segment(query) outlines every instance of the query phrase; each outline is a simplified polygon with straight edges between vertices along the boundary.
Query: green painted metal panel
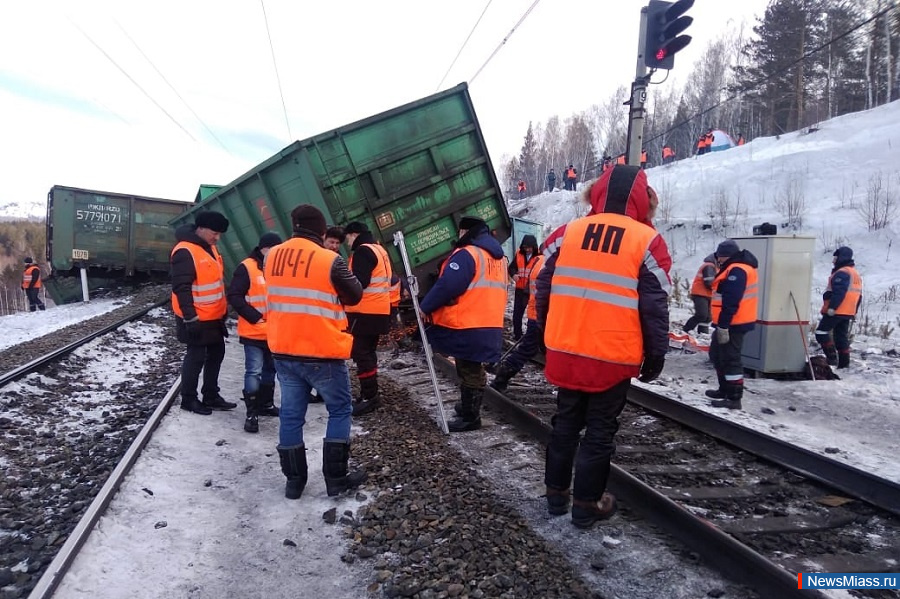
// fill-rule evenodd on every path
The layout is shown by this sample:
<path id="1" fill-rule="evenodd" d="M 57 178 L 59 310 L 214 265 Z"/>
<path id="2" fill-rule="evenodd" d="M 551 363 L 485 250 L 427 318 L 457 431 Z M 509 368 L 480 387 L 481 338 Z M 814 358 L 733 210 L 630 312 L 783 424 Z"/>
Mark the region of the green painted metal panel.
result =
<path id="1" fill-rule="evenodd" d="M 132 276 L 137 273 L 164 272 L 168 270 L 168 259 L 174 240 L 168 221 L 191 206 L 184 202 L 60 186 L 54 186 L 48 194 L 47 227 L 47 257 L 53 273 L 58 275 L 75 274 L 80 266 L 87 266 L 91 276 Z"/>
<path id="2" fill-rule="evenodd" d="M 402 273 L 402 263 L 392 241 L 394 232 L 403 229 L 421 289 L 428 290 L 442 260 L 452 251 L 457 222 L 465 214 L 479 214 L 488 221 L 501 243 L 511 234 L 511 224 L 465 83 L 456 87 L 335 130 L 294 143 L 214 193 L 171 222 L 173 226 L 191 222 L 200 210 L 219 210 L 228 216 L 232 225 L 223 236 L 220 247 L 229 273 L 253 248 L 262 232 L 275 231 L 286 237 L 290 232 L 290 211 L 304 202 L 320 207 L 329 223 L 342 225 L 355 219 L 366 222 L 391 255 L 395 270 Z"/>

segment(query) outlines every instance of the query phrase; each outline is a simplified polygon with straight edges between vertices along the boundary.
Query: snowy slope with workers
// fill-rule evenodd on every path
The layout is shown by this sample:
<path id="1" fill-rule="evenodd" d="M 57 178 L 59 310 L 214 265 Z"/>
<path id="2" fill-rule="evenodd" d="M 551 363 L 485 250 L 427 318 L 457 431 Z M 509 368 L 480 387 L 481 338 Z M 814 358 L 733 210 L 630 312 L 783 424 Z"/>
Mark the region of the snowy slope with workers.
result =
<path id="1" fill-rule="evenodd" d="M 716 375 L 704 352 L 695 352 L 689 346 L 669 352 L 663 375 L 651 385 L 689 404 L 773 434 L 895 480 L 900 480 L 900 467 L 894 458 L 894 432 L 900 421 L 900 396 L 898 389 L 897 328 L 900 323 L 900 300 L 892 242 L 899 228 L 900 174 L 892 149 L 900 143 L 900 101 L 868 111 L 844 116 L 820 124 L 817 129 L 752 140 L 745 145 L 686 159 L 646 171 L 661 200 L 654 223 L 666 239 L 672 258 L 671 331 L 678 336 L 693 311 L 689 292 L 693 277 L 705 258 L 727 237 L 750 237 L 753 227 L 765 223 L 776 224 L 779 233 L 815 237 L 810 313 L 813 319 L 808 334 L 811 354 L 823 353 L 813 336 L 832 266 L 833 252 L 840 246 L 852 247 L 857 268 L 864 282 L 863 300 L 853 328 L 850 367 L 836 371 L 842 380 L 790 381 L 747 379 L 743 411 L 713 409 L 703 391 L 715 387 Z M 544 237 L 561 224 L 588 213 L 580 192 L 557 190 L 510 202 L 510 214 L 544 224 Z M 698 345 L 709 345 L 710 335 L 693 332 Z"/>

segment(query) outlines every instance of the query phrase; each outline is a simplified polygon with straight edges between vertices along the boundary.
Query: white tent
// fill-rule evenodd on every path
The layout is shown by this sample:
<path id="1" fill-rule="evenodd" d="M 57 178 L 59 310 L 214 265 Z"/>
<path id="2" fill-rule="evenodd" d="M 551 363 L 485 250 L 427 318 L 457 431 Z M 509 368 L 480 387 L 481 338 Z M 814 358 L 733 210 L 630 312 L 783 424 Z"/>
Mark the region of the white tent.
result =
<path id="1" fill-rule="evenodd" d="M 717 129 L 712 132 L 714 137 L 710 150 L 711 152 L 726 150 L 737 145 L 730 135 L 721 130 Z"/>

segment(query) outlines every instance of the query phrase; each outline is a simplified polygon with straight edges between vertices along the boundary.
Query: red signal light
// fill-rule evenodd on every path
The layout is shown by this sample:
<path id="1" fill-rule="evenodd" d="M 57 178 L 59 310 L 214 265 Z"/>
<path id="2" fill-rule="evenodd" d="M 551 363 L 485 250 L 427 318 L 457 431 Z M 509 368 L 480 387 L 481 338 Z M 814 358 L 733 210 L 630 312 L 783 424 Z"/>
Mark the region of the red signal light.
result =
<path id="1" fill-rule="evenodd" d="M 667 52 L 665 48 L 660 48 L 656 53 L 655 57 L 657 61 L 661 61 L 666 58 L 667 54 Z"/>

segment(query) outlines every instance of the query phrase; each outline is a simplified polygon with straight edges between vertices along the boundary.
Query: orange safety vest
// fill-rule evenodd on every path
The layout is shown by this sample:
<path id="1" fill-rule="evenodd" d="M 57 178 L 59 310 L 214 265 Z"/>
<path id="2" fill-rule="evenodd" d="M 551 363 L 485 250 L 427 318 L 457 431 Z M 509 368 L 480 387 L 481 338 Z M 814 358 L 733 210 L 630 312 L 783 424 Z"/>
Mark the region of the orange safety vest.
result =
<path id="1" fill-rule="evenodd" d="M 396 277 L 396 281 L 391 283 L 389 291 L 390 299 L 390 304 L 391 308 L 395 308 L 399 306 L 401 299 L 401 283 L 399 277 L 392 276 L 392 280 Z"/>
<path id="2" fill-rule="evenodd" d="M 665 160 L 665 158 L 673 157 L 675 156 L 675 152 L 668 146 L 664 146 L 662 150 L 662 156 Z"/>
<path id="3" fill-rule="evenodd" d="M 862 293 L 862 279 L 854 267 L 850 266 L 844 266 L 830 275 L 827 287 L 827 291 L 832 291 L 832 280 L 835 273 L 842 271 L 847 272 L 850 276 L 851 280 L 850 285 L 842 302 L 835 310 L 835 315 L 850 316 L 855 316 Z M 829 307 L 829 300 L 825 300 L 821 310 L 821 314 L 825 314 Z"/>
<path id="4" fill-rule="evenodd" d="M 267 288 L 264 275 L 255 258 L 249 257 L 241 262 L 247 270 L 250 284 L 245 296 L 245 301 L 263 315 L 263 319 L 254 324 L 239 315 L 238 319 L 237 332 L 239 337 L 256 340 L 266 340 L 267 326 L 266 320 L 267 310 Z"/>
<path id="5" fill-rule="evenodd" d="M 23 275 L 22 288 L 25 289 L 32 287 L 31 286 L 34 270 L 41 270 L 36 264 L 32 264 L 24 269 Z M 34 286 L 35 290 L 41 288 L 42 284 L 40 276 Z"/>
<path id="6" fill-rule="evenodd" d="M 648 161 L 648 156 L 646 151 L 642 151 L 641 156 L 641 162 L 644 163 Z"/>
<path id="7" fill-rule="evenodd" d="M 737 268 L 743 270 L 746 274 L 746 287 L 738 308 L 732 319 L 731 324 L 738 325 L 756 323 L 758 315 L 758 273 L 756 269 L 745 264 L 735 263 L 719 273 L 713 283 L 713 290 L 711 305 L 712 324 L 717 324 L 722 308 L 722 296 L 717 290 L 720 283 L 727 278 L 731 270 Z"/>
<path id="8" fill-rule="evenodd" d="M 621 155 L 616 158 L 616 164 L 620 164 L 622 165 L 626 164 L 626 159 L 625 155 Z"/>
<path id="9" fill-rule="evenodd" d="M 533 254 L 530 260 L 526 263 L 524 254 L 520 252 L 516 252 L 517 277 L 518 277 L 515 283 L 515 288 L 518 290 L 524 290 L 528 288 L 530 275 L 540 255 L 536 253 Z"/>
<path id="10" fill-rule="evenodd" d="M 712 143 L 713 143 L 714 135 L 710 133 L 709 133 L 705 135 L 705 146 L 707 147 L 711 147 Z"/>
<path id="11" fill-rule="evenodd" d="M 526 308 L 526 316 L 528 320 L 537 320 L 536 303 L 536 279 L 543 267 L 544 261 L 544 257 L 541 255 L 537 255 L 537 258 L 530 271 L 528 279 L 530 293 Z"/>
<path id="12" fill-rule="evenodd" d="M 518 184 L 518 190 L 521 191 L 525 191 L 526 189 L 526 184 L 524 181 L 520 181 Z"/>
<path id="13" fill-rule="evenodd" d="M 691 295 L 701 296 L 709 298 L 712 296 L 712 290 L 705 285 L 703 274 L 704 268 L 709 265 L 716 269 L 718 265 L 716 263 L 708 262 L 704 262 L 697 271 L 692 284 L 690 292 Z"/>
<path id="14" fill-rule="evenodd" d="M 643 359 L 643 342 L 639 311 L 638 282 L 641 268 L 650 245 L 658 234 L 652 227 L 620 214 L 601 213 L 576 220 L 567 226 L 558 254 L 550 292 L 550 304 L 545 333 L 546 347 L 555 351 L 620 365 L 639 366 Z"/>
<path id="15" fill-rule="evenodd" d="M 224 273 L 223 261 L 215 245 L 211 246 L 212 256 L 199 245 L 182 241 L 175 245 L 170 255 L 170 259 L 179 249 L 187 249 L 190 253 L 194 264 L 196 275 L 192 287 L 193 304 L 199 321 L 210 321 L 223 319 L 227 312 L 227 301 L 225 296 Z M 185 318 L 175 293 L 172 293 L 171 300 L 173 311 L 178 317 Z"/>
<path id="16" fill-rule="evenodd" d="M 377 244 L 366 243 L 359 246 L 368 248 L 376 255 L 376 265 L 372 272 L 369 284 L 363 291 L 362 300 L 356 306 L 347 306 L 344 310 L 348 313 L 355 313 L 381 315 L 390 315 L 391 303 L 390 282 L 392 273 L 387 252 L 383 247 Z M 351 255 L 349 262 L 351 272 L 354 256 Z"/>
<path id="17" fill-rule="evenodd" d="M 475 262 L 475 273 L 466 291 L 458 297 L 455 304 L 441 307 L 432 313 L 432 322 L 437 325 L 452 329 L 495 328 L 502 328 L 507 298 L 508 275 L 503 259 L 494 258 L 485 250 L 473 245 L 467 245 L 454 251 L 451 257 L 457 252 L 466 251 L 470 254 Z M 441 267 L 441 275 L 450 261 L 448 259 Z"/>
<path id="18" fill-rule="evenodd" d="M 304 238 L 292 238 L 282 244 L 274 247 L 267 256 L 264 269 L 268 296 L 268 346 L 273 353 L 294 356 L 327 359 L 346 359 L 350 357 L 353 337 L 347 332 L 348 321 L 337 292 L 331 280 L 331 270 L 338 254 Z"/>
<path id="19" fill-rule="evenodd" d="M 566 169 L 565 174 L 566 178 L 576 178 L 577 176 L 575 172 L 574 168 L 570 168 Z"/>

